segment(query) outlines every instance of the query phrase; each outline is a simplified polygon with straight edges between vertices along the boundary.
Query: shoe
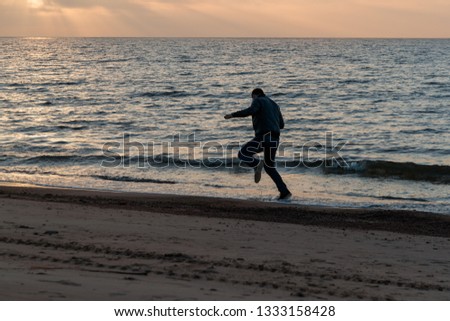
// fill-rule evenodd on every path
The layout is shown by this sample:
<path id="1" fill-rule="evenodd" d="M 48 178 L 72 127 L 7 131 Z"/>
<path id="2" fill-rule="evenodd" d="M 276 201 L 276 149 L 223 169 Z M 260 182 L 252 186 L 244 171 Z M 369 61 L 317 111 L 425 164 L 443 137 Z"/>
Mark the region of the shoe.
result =
<path id="1" fill-rule="evenodd" d="M 279 195 L 278 200 L 287 200 L 291 198 L 292 196 L 292 195 L 288 190 L 287 192 L 281 193 L 280 192 L 280 197 Z"/>
<path id="2" fill-rule="evenodd" d="M 254 179 L 255 183 L 259 183 L 261 179 L 262 171 L 262 170 L 264 166 L 264 161 L 261 160 L 258 165 L 254 168 L 255 172 Z"/>

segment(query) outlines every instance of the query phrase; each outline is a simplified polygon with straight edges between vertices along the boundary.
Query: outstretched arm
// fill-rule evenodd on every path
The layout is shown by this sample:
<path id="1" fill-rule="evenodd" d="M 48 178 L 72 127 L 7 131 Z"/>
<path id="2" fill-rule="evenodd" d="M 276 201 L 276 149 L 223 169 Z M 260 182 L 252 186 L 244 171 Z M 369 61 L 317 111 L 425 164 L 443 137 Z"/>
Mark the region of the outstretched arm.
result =
<path id="1" fill-rule="evenodd" d="M 235 112 L 224 116 L 225 119 L 229 119 L 235 117 L 245 117 L 256 114 L 259 110 L 261 106 L 259 102 L 255 99 L 252 103 L 250 107 L 247 108 L 240 111 Z"/>

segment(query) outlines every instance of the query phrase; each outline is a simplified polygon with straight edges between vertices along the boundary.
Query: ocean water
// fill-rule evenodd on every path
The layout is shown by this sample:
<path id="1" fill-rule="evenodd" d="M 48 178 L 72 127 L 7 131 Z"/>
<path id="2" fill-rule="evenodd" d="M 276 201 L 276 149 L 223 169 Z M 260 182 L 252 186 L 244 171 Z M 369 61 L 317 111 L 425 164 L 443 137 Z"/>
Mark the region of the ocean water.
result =
<path id="1" fill-rule="evenodd" d="M 266 174 L 259 185 L 253 183 L 252 169 L 240 167 L 236 156 L 239 146 L 252 138 L 251 118 L 224 120 L 223 115 L 249 106 L 251 89 L 260 87 L 281 106 L 286 123 L 278 159 L 278 169 L 294 195 L 292 203 L 350 207 L 376 207 L 413 209 L 450 214 L 450 40 L 340 39 L 172 39 L 126 38 L 0 38 L 0 136 L 2 140 L 0 152 L 0 181 L 55 186 L 125 191 L 203 195 L 272 201 L 278 195 L 275 186 Z"/>

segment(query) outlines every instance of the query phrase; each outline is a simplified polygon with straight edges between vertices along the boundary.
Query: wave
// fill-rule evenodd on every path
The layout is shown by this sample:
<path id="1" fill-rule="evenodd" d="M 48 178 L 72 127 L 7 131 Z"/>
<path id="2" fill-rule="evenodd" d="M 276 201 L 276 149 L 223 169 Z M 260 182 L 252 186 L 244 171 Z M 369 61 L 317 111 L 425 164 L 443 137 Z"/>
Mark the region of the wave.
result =
<path id="1" fill-rule="evenodd" d="M 75 86 L 83 84 L 87 81 L 84 80 L 80 80 L 76 81 L 63 81 L 38 83 L 34 83 L 31 85 L 36 86 Z"/>
<path id="2" fill-rule="evenodd" d="M 110 157 L 102 155 L 44 155 L 26 158 L 20 157 L 15 158 L 5 155 L 0 159 L 1 163 L 18 166 L 29 165 L 41 166 L 50 165 L 68 166 L 96 165 L 108 168 L 116 168 L 120 167 L 127 168 L 135 167 L 140 168 L 152 167 L 157 168 L 184 168 L 193 170 L 198 169 L 210 169 L 214 170 L 233 169 L 238 170 L 245 167 L 237 157 L 212 157 L 201 159 L 192 159 L 176 157 L 166 154 L 161 154 L 149 157 L 139 156 L 124 157 L 117 155 Z M 337 175 L 354 174 L 364 177 L 377 178 L 387 178 L 418 181 L 424 181 L 443 184 L 450 184 L 450 166 L 444 165 L 427 165 L 410 162 L 397 162 L 382 160 L 361 160 L 339 159 L 320 159 L 308 161 L 302 159 L 288 160 L 279 159 L 276 166 L 281 169 L 296 170 L 320 169 L 325 174 L 333 174 Z"/>
<path id="3" fill-rule="evenodd" d="M 105 124 L 107 122 L 97 120 L 81 119 L 79 120 L 62 121 L 59 123 L 69 125 L 81 125 L 86 126 L 90 125 L 101 126 Z M 98 112 L 94 114 L 102 115 L 104 115 L 100 112 Z"/>
<path id="4" fill-rule="evenodd" d="M 446 82 L 432 81 L 427 81 L 429 82 L 425 82 L 422 84 L 430 86 L 445 87 L 449 87 L 450 85 L 450 83 Z"/>
<path id="5" fill-rule="evenodd" d="M 9 87 L 15 87 L 13 88 L 20 87 L 25 87 L 29 85 L 28 83 L 19 83 L 15 82 L 17 83 L 10 83 L 5 85 Z"/>
<path id="6" fill-rule="evenodd" d="M 41 165 L 59 164 L 63 165 L 68 163 L 80 165 L 85 164 L 92 164 L 99 163 L 103 160 L 107 160 L 108 158 L 104 156 L 100 155 L 83 155 L 85 156 L 79 155 L 42 155 L 26 158 L 16 158 L 11 160 L 17 165 Z"/>
<path id="7" fill-rule="evenodd" d="M 372 82 L 372 79 L 346 79 L 344 80 L 339 80 L 338 83 L 341 84 L 366 84 Z"/>
<path id="8" fill-rule="evenodd" d="M 0 173 L 12 174 L 16 174 L 39 175 L 48 175 L 64 177 L 73 177 L 74 175 L 59 173 L 53 171 L 49 171 L 37 168 L 16 168 L 8 169 L 0 167 Z"/>
<path id="9" fill-rule="evenodd" d="M 396 200 L 405 201 L 422 202 L 429 202 L 429 200 L 421 198 L 417 198 L 411 197 L 412 198 L 406 197 L 402 197 L 384 196 L 373 196 L 379 199 L 388 200 Z"/>
<path id="10" fill-rule="evenodd" d="M 22 128 L 15 130 L 18 132 L 32 132 L 39 133 L 48 132 L 69 131 L 75 131 L 88 129 L 90 127 L 81 125 L 82 126 L 71 126 L 61 125 L 57 125 L 55 126 L 40 126 L 20 127 Z"/>
<path id="11" fill-rule="evenodd" d="M 39 86 L 43 86 L 47 87 L 54 86 L 75 86 L 83 84 L 87 81 L 84 80 L 81 80 L 77 81 L 64 81 L 48 82 L 32 83 L 34 82 L 26 83 L 18 83 L 18 82 L 6 84 L 6 86 L 11 87 L 16 87 Z"/>
<path id="12" fill-rule="evenodd" d="M 101 175 L 97 175 L 71 174 L 65 174 L 52 171 L 43 170 L 39 168 L 21 168 L 5 169 L 0 167 L 0 173 L 12 174 L 16 173 L 20 174 L 35 175 L 42 175 L 64 177 L 86 177 L 112 181 L 130 182 L 143 183 L 166 184 L 177 184 L 177 181 L 166 180 L 162 180 L 151 178 L 134 177 L 126 176 L 117 176 Z"/>
<path id="13" fill-rule="evenodd" d="M 173 90 L 175 91 L 163 91 L 147 92 L 141 93 L 136 96 L 140 97 L 186 97 L 190 95 L 188 92 L 183 91 L 179 91 Z"/>
<path id="14" fill-rule="evenodd" d="M 335 166 L 325 167 L 326 172 L 339 174 L 356 173 L 362 176 L 378 178 L 392 178 L 419 181 L 426 181 L 446 184 L 450 184 L 450 166 L 442 165 L 428 165 L 418 164 L 411 162 L 397 162 L 381 160 L 363 160 L 361 161 L 355 161 L 347 162 L 347 166 Z"/>
<path id="15" fill-rule="evenodd" d="M 134 57 L 132 58 L 122 58 L 112 59 L 108 59 L 98 60 L 94 62 L 101 63 L 109 63 L 126 62 L 131 61 L 135 59 Z"/>
<path id="16" fill-rule="evenodd" d="M 163 180 L 148 178 L 141 178 L 125 176 L 118 176 L 98 175 L 93 175 L 90 177 L 100 178 L 98 179 L 114 181 L 127 182 L 145 183 L 166 184 L 177 184 L 177 182 L 168 180 Z"/>
<path id="17" fill-rule="evenodd" d="M 425 128 L 421 129 L 414 129 L 404 130 L 400 130 L 399 133 L 406 134 L 420 134 L 429 133 L 436 134 L 443 133 L 443 130 L 430 128 Z"/>

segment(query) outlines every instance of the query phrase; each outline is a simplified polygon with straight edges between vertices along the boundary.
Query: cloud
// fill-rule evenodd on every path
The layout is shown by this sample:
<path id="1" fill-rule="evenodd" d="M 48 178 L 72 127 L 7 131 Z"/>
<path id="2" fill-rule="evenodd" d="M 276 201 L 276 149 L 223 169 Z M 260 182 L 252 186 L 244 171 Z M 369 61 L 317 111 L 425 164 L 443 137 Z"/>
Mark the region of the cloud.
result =
<path id="1" fill-rule="evenodd" d="M 133 4 L 133 1 L 121 0 L 75 0 L 77 1 L 69 0 L 45 0 L 45 4 L 50 6 L 54 6 L 62 8 L 86 8 L 95 7 L 116 8 L 120 7 L 125 8 Z"/>
<path id="2" fill-rule="evenodd" d="M 330 37 L 450 37 L 450 2 L 446 0 L 381 0 L 377 1 L 369 0 L 179 0 L 42 0 L 30 4 L 32 0 L 0 0 L 0 36 L 28 35 L 33 36 L 45 35 L 50 36 L 245 36 Z"/>

